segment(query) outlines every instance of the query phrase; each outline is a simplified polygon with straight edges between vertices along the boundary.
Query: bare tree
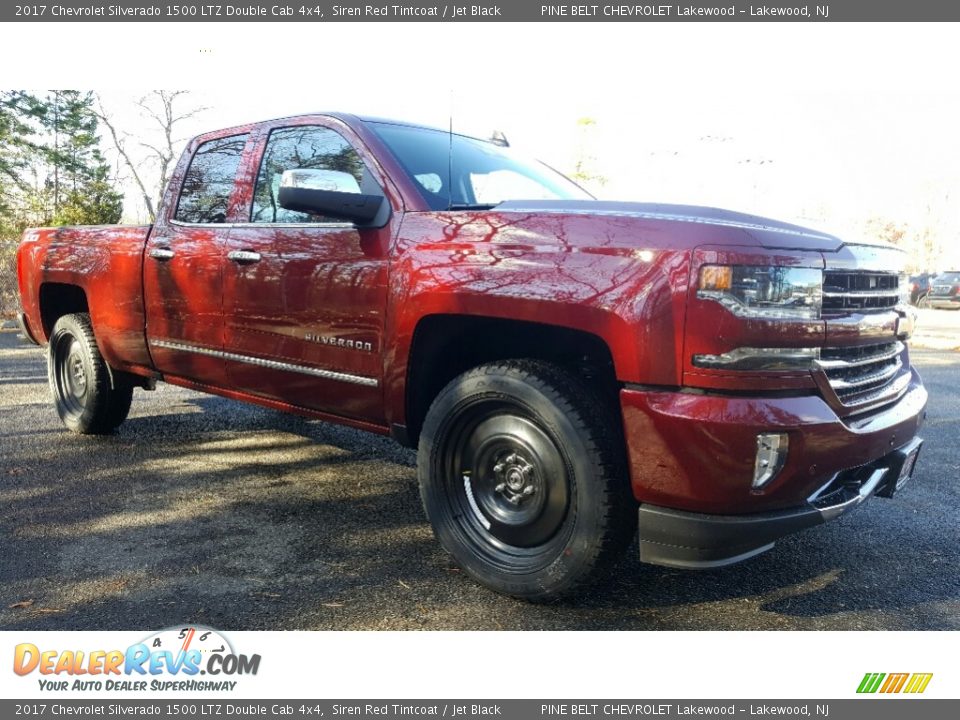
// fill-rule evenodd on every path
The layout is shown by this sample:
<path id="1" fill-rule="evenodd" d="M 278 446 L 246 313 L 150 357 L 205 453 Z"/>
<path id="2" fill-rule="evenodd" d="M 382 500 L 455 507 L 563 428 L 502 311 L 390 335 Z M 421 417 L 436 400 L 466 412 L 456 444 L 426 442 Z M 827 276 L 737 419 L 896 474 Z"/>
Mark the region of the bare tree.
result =
<path id="1" fill-rule="evenodd" d="M 133 162 L 127 150 L 127 136 L 119 132 L 105 111 L 101 99 L 97 97 L 97 115 L 99 120 L 108 130 L 117 153 L 130 172 L 140 191 L 151 222 L 155 221 L 155 211 L 151 195 L 146 186 L 143 179 L 137 169 L 138 165 Z"/>
<path id="2" fill-rule="evenodd" d="M 99 119 L 108 130 L 118 155 L 130 173 L 140 192 L 151 222 L 155 221 L 157 208 L 183 139 L 176 136 L 175 129 L 178 124 L 208 109 L 199 105 L 182 111 L 178 107 L 190 92 L 185 90 L 154 90 L 136 101 L 141 113 L 159 133 L 159 139 L 154 142 L 136 141 L 141 148 L 147 151 L 147 162 L 155 168 L 157 175 L 153 184 L 144 175 L 144 164 L 135 162 L 129 149 L 130 135 L 117 128 L 115 123 L 108 116 L 99 97 L 97 103 Z"/>

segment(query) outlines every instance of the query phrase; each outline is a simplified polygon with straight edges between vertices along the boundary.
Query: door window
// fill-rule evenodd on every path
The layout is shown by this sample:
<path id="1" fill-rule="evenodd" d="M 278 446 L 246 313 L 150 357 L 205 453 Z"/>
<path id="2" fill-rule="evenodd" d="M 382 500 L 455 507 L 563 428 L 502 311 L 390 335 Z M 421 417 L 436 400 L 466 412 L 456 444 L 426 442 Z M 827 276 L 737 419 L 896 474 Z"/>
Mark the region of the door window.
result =
<path id="1" fill-rule="evenodd" d="M 174 220 L 196 224 L 223 223 L 227 220 L 228 205 L 240 160 L 247 138 L 245 134 L 211 140 L 200 145 L 191 161 L 183 182 Z"/>
<path id="2" fill-rule="evenodd" d="M 315 126 L 300 126 L 273 130 L 270 134 L 257 178 L 251 214 L 251 223 L 320 223 L 329 222 L 342 224 L 343 220 L 284 209 L 279 205 L 278 196 L 281 178 L 283 171 L 301 169 L 317 169 L 337 171 L 351 174 L 356 180 L 362 193 L 382 195 L 382 191 L 354 148 L 338 133 L 328 128 Z"/>

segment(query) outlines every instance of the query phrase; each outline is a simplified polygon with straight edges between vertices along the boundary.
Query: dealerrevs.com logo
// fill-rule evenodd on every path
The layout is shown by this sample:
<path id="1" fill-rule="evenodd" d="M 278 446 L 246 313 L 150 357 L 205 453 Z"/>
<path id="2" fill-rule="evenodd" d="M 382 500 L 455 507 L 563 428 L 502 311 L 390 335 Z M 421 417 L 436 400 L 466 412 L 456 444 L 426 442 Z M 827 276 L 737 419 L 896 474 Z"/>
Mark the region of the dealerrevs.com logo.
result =
<path id="1" fill-rule="evenodd" d="M 37 672 L 40 690 L 49 691 L 102 691 L 135 692 L 164 690 L 171 691 L 233 691 L 238 684 L 234 677 L 257 674 L 261 660 L 260 654 L 247 655 L 235 652 L 230 642 L 216 630 L 200 627 L 179 627 L 160 631 L 122 650 L 45 649 L 31 643 L 22 643 L 15 646 L 13 669 L 18 676 L 28 676 Z"/>
<path id="2" fill-rule="evenodd" d="M 932 679 L 934 673 L 867 673 L 864 676 L 855 692 L 871 694 L 875 693 L 890 694 L 898 693 L 917 694 L 924 692 Z"/>

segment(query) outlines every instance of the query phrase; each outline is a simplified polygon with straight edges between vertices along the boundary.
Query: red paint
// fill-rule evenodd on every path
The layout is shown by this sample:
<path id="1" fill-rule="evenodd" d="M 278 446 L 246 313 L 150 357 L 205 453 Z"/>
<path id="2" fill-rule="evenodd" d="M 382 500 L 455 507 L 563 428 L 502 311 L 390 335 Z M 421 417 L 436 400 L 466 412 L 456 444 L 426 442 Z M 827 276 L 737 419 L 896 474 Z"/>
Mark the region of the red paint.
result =
<path id="1" fill-rule="evenodd" d="M 893 336 L 896 312 L 791 322 L 739 320 L 717 304 L 697 298 L 695 285 L 701 265 L 721 263 L 837 267 L 851 264 L 838 240 L 787 226 L 758 227 L 721 216 L 712 222 L 670 217 L 670 213 L 511 210 L 433 211 L 372 129 L 353 116 L 311 115 L 209 133 L 191 142 L 174 172 L 154 227 L 72 228 L 27 230 L 19 255 L 20 294 L 30 331 L 45 341 L 50 329 L 41 322 L 41 286 L 46 283 L 70 284 L 84 291 L 102 353 L 112 367 L 141 375 L 164 375 L 170 382 L 386 433 L 391 424 L 406 424 L 410 347 L 419 322 L 434 314 L 503 318 L 565 327 L 595 335 L 609 350 L 618 379 L 634 495 L 641 501 L 710 512 L 747 512 L 796 505 L 834 473 L 888 453 L 892 436 L 905 443 L 917 430 L 927 394 L 913 372 L 909 392 L 896 404 L 870 416 L 861 427 L 838 419 L 846 411 L 822 392 L 822 381 L 809 372 L 730 372 L 693 367 L 691 355 L 721 353 L 742 346 L 816 347 L 870 344 Z M 270 129 L 295 125 L 325 125 L 350 141 L 381 185 L 393 211 L 389 224 L 379 229 L 249 225 L 253 187 Z M 248 135 L 224 225 L 181 225 L 171 218 L 193 152 L 204 141 L 241 133 Z M 761 495 L 749 493 L 757 432 L 790 431 L 791 449 L 787 468 Z M 376 386 L 366 386 L 154 346 L 166 338 L 215 350 L 371 379 Z M 895 270 L 901 256 L 882 248 L 870 249 L 865 266 Z M 371 347 L 366 353 L 305 340 L 306 334 L 337 337 Z M 247 267 L 226 259 L 231 250 L 257 251 L 263 260 Z M 157 247 L 170 247 L 176 255 L 166 262 L 149 257 Z M 912 373 L 906 351 L 903 373 Z"/>
<path id="2" fill-rule="evenodd" d="M 640 501 L 692 511 L 736 514 L 748 509 L 755 512 L 799 506 L 841 470 L 861 466 L 890 452 L 916 435 L 928 396 L 915 371 L 908 392 L 897 404 L 854 426 L 843 423 L 825 401 L 815 396 L 783 398 L 751 398 L 621 390 L 621 402 L 635 497 Z M 761 432 L 788 432 L 791 449 L 785 469 L 759 494 L 751 494 L 749 480 L 753 471 L 756 435 Z"/>

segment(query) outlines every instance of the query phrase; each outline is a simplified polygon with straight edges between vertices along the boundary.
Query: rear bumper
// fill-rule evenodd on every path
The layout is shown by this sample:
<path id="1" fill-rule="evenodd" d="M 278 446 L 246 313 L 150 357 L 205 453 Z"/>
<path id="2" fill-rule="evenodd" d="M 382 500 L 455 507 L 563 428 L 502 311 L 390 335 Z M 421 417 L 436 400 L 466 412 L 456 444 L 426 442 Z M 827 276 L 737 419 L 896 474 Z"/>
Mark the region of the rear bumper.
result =
<path id="1" fill-rule="evenodd" d="M 907 476 L 911 473 L 922 443 L 922 439 L 914 438 L 911 442 L 871 464 L 838 474 L 826 487 L 798 507 L 781 511 L 743 515 L 714 515 L 688 512 L 646 504 L 640 506 L 639 515 L 640 558 L 642 562 L 681 568 L 704 568 L 724 566 L 744 560 L 771 548 L 777 540 L 785 536 L 839 517 L 851 511 L 876 494 L 893 495 L 903 472 Z"/>
<path id="2" fill-rule="evenodd" d="M 30 332 L 28 323 L 27 323 L 25 315 L 23 312 L 17 312 L 17 321 L 20 335 L 23 339 L 25 341 L 38 346 L 40 344 L 33 336 Z"/>
<path id="3" fill-rule="evenodd" d="M 936 296 L 929 293 L 926 297 L 927 305 L 932 308 L 951 309 L 960 309 L 960 295 L 948 296 Z"/>

